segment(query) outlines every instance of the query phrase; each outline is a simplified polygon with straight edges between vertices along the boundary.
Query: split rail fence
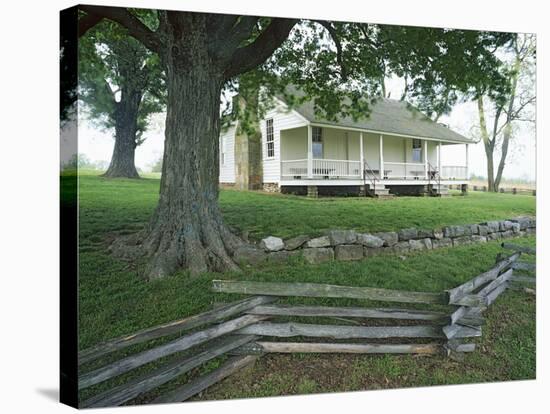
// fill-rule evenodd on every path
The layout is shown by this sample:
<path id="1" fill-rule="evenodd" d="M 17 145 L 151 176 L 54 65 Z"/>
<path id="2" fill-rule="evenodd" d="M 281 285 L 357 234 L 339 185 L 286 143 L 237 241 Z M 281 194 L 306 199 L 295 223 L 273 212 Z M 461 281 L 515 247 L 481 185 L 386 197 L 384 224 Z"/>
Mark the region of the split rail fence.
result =
<path id="1" fill-rule="evenodd" d="M 115 352 L 173 335 L 179 335 L 174 339 L 127 356 L 81 374 L 79 378 L 79 391 L 123 375 L 131 371 L 168 356 L 190 351 L 138 377 L 97 393 L 81 402 L 81 407 L 100 407 L 121 405 L 150 392 L 222 355 L 230 356 L 221 366 L 153 399 L 152 403 L 184 401 L 255 361 L 266 353 L 439 354 L 458 357 L 476 349 L 471 339 L 482 336 L 483 312 L 513 283 L 534 283 L 534 277 L 515 276 L 515 271 L 534 271 L 533 264 L 518 260 L 522 253 L 535 254 L 533 249 L 503 243 L 503 247 L 514 251 L 510 256 L 498 257 L 494 267 L 453 289 L 440 293 L 403 291 L 364 287 L 355 287 L 307 283 L 279 283 L 244 281 L 214 280 L 212 288 L 216 292 L 252 295 L 245 299 L 221 306 L 207 312 L 157 326 L 106 342 L 79 353 L 79 365 L 83 367 Z M 280 304 L 278 300 L 285 297 L 326 298 L 346 298 L 388 303 L 414 304 L 413 309 L 386 307 L 347 307 Z M 303 323 L 308 317 L 346 323 Z M 439 305 L 446 311 L 415 309 L 419 305 Z"/>

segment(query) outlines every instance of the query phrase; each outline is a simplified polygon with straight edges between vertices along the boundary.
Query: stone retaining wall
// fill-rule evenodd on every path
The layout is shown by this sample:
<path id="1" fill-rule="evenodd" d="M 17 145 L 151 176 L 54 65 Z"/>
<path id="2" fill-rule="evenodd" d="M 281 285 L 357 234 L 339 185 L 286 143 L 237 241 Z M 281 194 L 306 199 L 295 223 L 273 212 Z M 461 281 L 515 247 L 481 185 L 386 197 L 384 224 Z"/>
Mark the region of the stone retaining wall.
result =
<path id="1" fill-rule="evenodd" d="M 436 229 L 428 229 L 408 228 L 393 232 L 361 233 L 351 230 L 330 230 L 323 236 L 312 238 L 306 235 L 299 236 L 285 240 L 272 236 L 265 238 L 256 247 L 248 245 L 237 250 L 234 259 L 241 264 L 257 265 L 265 262 L 286 263 L 291 257 L 301 255 L 307 263 L 320 263 L 332 260 L 356 260 L 387 253 L 400 254 L 416 251 L 458 246 L 476 243 L 480 243 L 536 233 L 536 219 L 531 217 L 517 217 L 511 219 L 499 221 L 491 221 L 475 224 L 448 226 Z"/>

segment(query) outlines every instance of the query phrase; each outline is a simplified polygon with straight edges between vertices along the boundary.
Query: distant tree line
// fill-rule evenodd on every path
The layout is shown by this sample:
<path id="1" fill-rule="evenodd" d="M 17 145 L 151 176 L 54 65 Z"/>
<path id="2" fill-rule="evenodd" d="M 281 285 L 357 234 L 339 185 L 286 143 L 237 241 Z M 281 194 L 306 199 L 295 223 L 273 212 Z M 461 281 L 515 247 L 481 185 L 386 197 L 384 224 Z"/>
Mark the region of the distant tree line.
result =
<path id="1" fill-rule="evenodd" d="M 73 154 L 73 155 L 69 160 L 62 163 L 62 168 L 64 171 L 71 170 L 84 169 L 104 171 L 108 168 L 109 162 L 103 160 L 97 161 L 93 161 L 84 153 Z"/>

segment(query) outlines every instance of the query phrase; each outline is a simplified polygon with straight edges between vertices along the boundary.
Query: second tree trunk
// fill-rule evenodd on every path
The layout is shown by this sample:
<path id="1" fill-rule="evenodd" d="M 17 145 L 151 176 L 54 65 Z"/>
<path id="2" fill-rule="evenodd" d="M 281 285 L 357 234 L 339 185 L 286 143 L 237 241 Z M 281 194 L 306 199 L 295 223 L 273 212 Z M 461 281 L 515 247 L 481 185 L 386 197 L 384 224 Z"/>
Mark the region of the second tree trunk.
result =
<path id="1" fill-rule="evenodd" d="M 112 156 L 109 167 L 103 176 L 113 178 L 140 178 L 135 165 L 135 151 L 137 144 L 138 120 L 139 108 L 141 101 L 141 94 L 137 92 L 132 92 L 123 93 L 121 100 L 117 105 L 115 116 L 116 121 L 115 130 L 115 143 Z"/>

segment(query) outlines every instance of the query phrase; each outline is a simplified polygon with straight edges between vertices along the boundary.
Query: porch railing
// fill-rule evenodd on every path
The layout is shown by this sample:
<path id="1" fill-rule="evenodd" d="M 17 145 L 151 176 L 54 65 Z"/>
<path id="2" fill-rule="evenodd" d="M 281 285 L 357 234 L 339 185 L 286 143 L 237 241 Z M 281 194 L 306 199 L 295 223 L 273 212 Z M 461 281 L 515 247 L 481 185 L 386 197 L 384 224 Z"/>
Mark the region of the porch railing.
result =
<path id="1" fill-rule="evenodd" d="M 442 166 L 441 169 L 441 175 L 442 179 L 467 179 L 467 167 L 465 166 Z"/>
<path id="2" fill-rule="evenodd" d="M 361 165 L 360 161 L 344 160 L 322 159 L 313 159 L 313 176 L 332 177 L 357 178 L 361 178 Z"/>
<path id="3" fill-rule="evenodd" d="M 312 172 L 313 178 L 361 178 L 361 165 L 360 161 L 346 160 L 322 159 L 312 159 Z M 287 179 L 304 179 L 308 177 L 308 159 L 299 159 L 297 160 L 285 160 L 281 161 L 281 177 Z"/>
<path id="4" fill-rule="evenodd" d="M 297 160 L 287 160 L 281 161 L 281 174 L 282 178 L 287 179 L 292 179 L 294 178 L 298 179 L 307 178 L 308 174 L 307 167 L 307 159 L 299 159 Z"/>
<path id="5" fill-rule="evenodd" d="M 426 175 L 425 163 L 416 163 L 394 162 L 384 162 L 384 176 L 390 178 L 413 179 L 425 179 Z"/>
<path id="6" fill-rule="evenodd" d="M 384 171 L 372 170 L 367 165 L 365 171 L 370 174 L 368 178 L 369 180 L 371 175 L 381 180 L 386 179 L 421 180 L 427 179 L 432 180 L 436 178 L 437 169 L 429 166 L 426 175 L 426 165 L 422 163 L 384 162 Z M 361 179 L 361 162 L 353 160 L 317 159 L 312 159 L 312 178 L 317 179 L 328 179 L 332 178 L 351 179 Z M 308 159 L 297 159 L 295 160 L 281 160 L 281 178 L 285 180 L 300 179 L 308 179 Z M 438 175 L 440 179 L 447 180 L 462 180 L 467 179 L 467 166 L 442 166 Z"/>

